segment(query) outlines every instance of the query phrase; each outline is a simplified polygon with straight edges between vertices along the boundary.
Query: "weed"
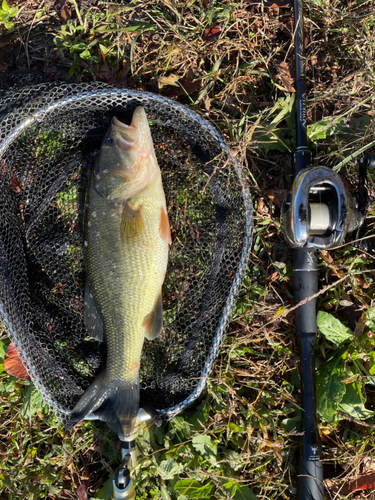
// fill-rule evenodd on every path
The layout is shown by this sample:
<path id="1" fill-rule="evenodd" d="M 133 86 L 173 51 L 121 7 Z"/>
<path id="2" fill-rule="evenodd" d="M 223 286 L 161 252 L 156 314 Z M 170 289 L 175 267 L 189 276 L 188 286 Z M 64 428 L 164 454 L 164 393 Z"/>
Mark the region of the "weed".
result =
<path id="1" fill-rule="evenodd" d="M 375 342 L 372 331 L 374 327 L 374 310 L 370 309 L 361 317 L 354 333 L 331 314 L 320 311 L 317 318 L 320 331 L 331 344 L 332 348 L 325 347 L 325 359 L 318 369 L 317 384 L 318 412 L 327 422 L 332 423 L 346 415 L 358 420 L 366 419 L 375 416 L 374 412 L 365 408 L 366 397 L 364 390 L 365 384 L 375 385 L 375 380 L 373 376 L 375 372 Z"/>
<path id="2" fill-rule="evenodd" d="M 3 0 L 2 3 L 0 10 L 0 25 L 3 24 L 7 30 L 12 30 L 14 27 L 14 23 L 11 22 L 12 19 L 17 16 L 19 10 L 18 7 L 9 7 L 9 6 L 6 0 Z"/>
<path id="3" fill-rule="evenodd" d="M 98 11 L 90 11 L 82 16 L 77 5 L 76 10 L 79 19 L 69 19 L 66 24 L 61 26 L 60 30 L 55 34 L 54 39 L 56 49 L 62 60 L 70 62 L 69 76 L 73 76 L 80 77 L 84 74 L 93 74 L 96 66 L 100 61 L 100 56 L 111 64 L 116 64 L 125 56 L 119 44 L 115 40 L 123 33 L 139 32 L 140 33 L 149 31 L 155 29 L 152 24 L 141 21 L 132 21 L 123 25 L 119 26 L 116 16 L 116 12 L 112 13 L 108 9 L 104 12 Z"/>

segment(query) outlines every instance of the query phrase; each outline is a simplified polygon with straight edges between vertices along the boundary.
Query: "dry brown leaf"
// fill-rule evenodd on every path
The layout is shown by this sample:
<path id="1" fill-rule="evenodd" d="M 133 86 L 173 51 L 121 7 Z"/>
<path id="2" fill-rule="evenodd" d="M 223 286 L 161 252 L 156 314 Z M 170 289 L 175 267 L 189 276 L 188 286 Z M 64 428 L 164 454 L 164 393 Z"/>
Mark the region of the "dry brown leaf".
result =
<path id="1" fill-rule="evenodd" d="M 285 88 L 288 92 L 295 92 L 294 83 L 294 79 L 291 74 L 290 67 L 288 63 L 284 61 L 277 60 L 273 62 L 278 72 L 283 84 Z"/>
<path id="2" fill-rule="evenodd" d="M 257 202 L 257 210 L 258 214 L 262 215 L 267 214 L 268 214 L 269 210 L 267 206 L 263 200 L 262 198 L 259 198 Z"/>
<path id="3" fill-rule="evenodd" d="M 211 102 L 208 96 L 208 94 L 205 98 L 204 102 L 206 110 L 209 111 L 210 111 L 211 107 Z"/>
<path id="4" fill-rule="evenodd" d="M 277 208 L 281 208 L 284 200 L 287 193 L 287 190 L 279 189 L 270 189 L 266 191 L 266 196 L 270 199 Z"/>
<path id="5" fill-rule="evenodd" d="M 65 23 L 69 20 L 72 19 L 72 13 L 71 8 L 69 4 L 66 0 L 63 0 L 55 4 L 55 9 L 61 21 Z"/>
<path id="6" fill-rule="evenodd" d="M 185 77 L 177 81 L 175 85 L 166 85 L 162 90 L 162 94 L 168 97 L 177 97 L 188 94 L 188 95 L 192 94 L 197 91 L 201 88 L 202 82 L 200 81 L 193 81 L 187 77 Z"/>
<path id="7" fill-rule="evenodd" d="M 326 482 L 326 486 L 332 493 L 340 492 L 341 495 L 348 495 L 353 492 L 362 490 L 366 490 L 375 489 L 375 472 L 371 472 L 371 473 L 360 476 L 353 480 L 348 480 L 344 479 L 340 480 L 329 480 Z"/>
<path id="8" fill-rule="evenodd" d="M 103 82 L 115 85 L 119 87 L 127 87 L 127 76 L 131 67 L 124 60 L 121 68 L 109 67 L 105 61 L 97 67 L 95 75 L 96 79 Z"/>
<path id="9" fill-rule="evenodd" d="M 332 266 L 336 265 L 335 264 L 333 259 L 329 252 L 325 250 L 321 250 L 321 252 L 320 252 L 323 259 L 326 263 Z"/>
<path id="10" fill-rule="evenodd" d="M 222 30 L 221 26 L 217 25 L 213 27 L 205 30 L 204 35 L 204 40 L 208 42 L 213 42 L 218 40 L 220 36 L 220 34 Z"/>
<path id="11" fill-rule="evenodd" d="M 365 313 L 363 313 L 359 319 L 355 327 L 354 331 L 354 335 L 357 337 L 359 337 L 364 331 L 364 330 L 366 323 L 367 318 Z"/>
<path id="12" fill-rule="evenodd" d="M 87 480 L 83 480 L 81 484 L 78 488 L 76 492 L 76 494 L 79 500 L 88 500 L 88 497 L 87 493 L 89 486 L 89 481 Z"/>
<path id="13" fill-rule="evenodd" d="M 321 255 L 323 259 L 328 265 L 336 276 L 340 278 L 342 278 L 343 274 L 342 271 L 340 271 L 338 270 L 332 257 L 329 252 L 325 250 L 321 250 Z"/>
<path id="14" fill-rule="evenodd" d="M 312 66 L 316 66 L 318 63 L 318 59 L 317 55 L 312 55 L 310 59 L 311 64 Z"/>
<path id="15" fill-rule="evenodd" d="M 271 283 L 275 281 L 279 278 L 279 273 L 277 272 L 272 273 L 268 278 L 268 281 Z"/>
<path id="16" fill-rule="evenodd" d="M 30 380 L 30 377 L 24 365 L 20 354 L 15 344 L 12 342 L 9 346 L 5 355 L 4 364 L 4 369 L 8 374 L 23 380 Z"/>
<path id="17" fill-rule="evenodd" d="M 170 74 L 167 76 L 160 76 L 158 79 L 158 83 L 160 87 L 161 88 L 165 86 L 178 86 L 179 76 L 175 74 Z"/>

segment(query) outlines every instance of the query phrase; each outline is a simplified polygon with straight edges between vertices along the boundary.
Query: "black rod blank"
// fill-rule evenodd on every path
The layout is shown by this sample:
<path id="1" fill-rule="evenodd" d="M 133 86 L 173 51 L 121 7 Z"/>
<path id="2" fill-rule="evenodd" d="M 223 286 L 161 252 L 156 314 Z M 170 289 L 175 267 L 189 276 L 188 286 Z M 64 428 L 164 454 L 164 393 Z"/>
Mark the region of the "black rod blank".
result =
<path id="1" fill-rule="evenodd" d="M 296 311 L 296 327 L 300 338 L 302 369 L 302 393 L 303 403 L 302 426 L 304 432 L 299 466 L 298 495 L 298 500 L 323 500 L 324 496 L 323 473 L 321 458 L 316 406 L 315 359 L 314 353 L 317 333 L 316 310 L 316 298 L 310 298 L 318 292 L 318 272 L 316 252 L 314 248 L 305 247 L 293 249 L 293 279 L 295 303 L 305 301 Z M 294 176 L 311 165 L 311 154 L 307 146 L 306 78 L 305 70 L 306 64 L 304 42 L 303 0 L 294 0 L 295 42 L 297 111 L 297 148 L 295 153 Z"/>
<path id="2" fill-rule="evenodd" d="M 299 334 L 301 349 L 302 371 L 302 399 L 303 413 L 302 418 L 304 434 L 302 440 L 302 446 L 299 467 L 298 494 L 299 500 L 322 500 L 324 495 L 323 476 L 317 420 L 315 377 L 315 345 L 317 332 L 316 309 L 316 297 L 312 298 L 318 291 L 318 273 L 316 251 L 312 247 L 296 248 L 293 252 L 293 279 L 295 303 L 305 302 L 296 311 L 296 327 Z"/>
<path id="3" fill-rule="evenodd" d="M 306 89 L 306 65 L 304 43 L 303 1 L 304 0 L 294 0 L 294 14 L 295 36 L 296 81 L 296 93 L 297 101 L 296 105 L 297 117 L 297 148 L 295 154 L 295 160 L 294 171 L 295 175 L 311 164 L 311 154 L 307 146 L 307 118 Z"/>

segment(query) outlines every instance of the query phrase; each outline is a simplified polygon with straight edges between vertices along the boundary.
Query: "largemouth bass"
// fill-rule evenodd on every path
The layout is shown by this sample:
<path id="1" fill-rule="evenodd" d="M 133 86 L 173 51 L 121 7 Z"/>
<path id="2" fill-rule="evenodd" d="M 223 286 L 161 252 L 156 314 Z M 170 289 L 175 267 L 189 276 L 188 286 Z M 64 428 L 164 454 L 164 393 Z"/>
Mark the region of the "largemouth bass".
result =
<path id="1" fill-rule="evenodd" d="M 105 335 L 107 346 L 107 356 L 105 369 L 88 388 L 74 408 L 71 419 L 66 426 L 71 429 L 87 415 L 94 412 L 123 440 L 134 440 L 136 419 L 139 409 L 139 373 L 141 353 L 145 337 L 150 340 L 158 337 L 162 330 L 163 316 L 161 289 L 166 272 L 168 257 L 168 245 L 171 241 L 168 217 L 160 170 L 155 155 L 147 117 L 143 107 L 137 107 L 134 112 L 131 125 L 126 125 L 114 117 L 109 130 L 103 142 L 86 195 L 84 224 L 85 258 L 87 277 L 85 296 L 85 323 L 92 337 L 102 341 Z"/>

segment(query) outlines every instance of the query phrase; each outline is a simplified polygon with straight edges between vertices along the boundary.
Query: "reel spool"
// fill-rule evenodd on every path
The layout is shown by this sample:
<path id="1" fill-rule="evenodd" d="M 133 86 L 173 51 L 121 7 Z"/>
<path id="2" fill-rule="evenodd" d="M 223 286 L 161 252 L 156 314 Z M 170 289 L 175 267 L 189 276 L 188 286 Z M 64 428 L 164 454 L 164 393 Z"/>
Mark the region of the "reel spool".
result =
<path id="1" fill-rule="evenodd" d="M 293 248 L 311 247 L 321 249 L 329 249 L 343 244 L 347 234 L 359 229 L 363 224 L 367 211 L 368 195 L 365 187 L 362 196 L 354 196 L 348 189 L 340 176 L 329 168 L 325 167 L 313 167 L 299 172 L 294 181 L 291 192 L 289 192 L 284 200 L 282 208 L 282 224 L 284 236 L 289 246 Z"/>

